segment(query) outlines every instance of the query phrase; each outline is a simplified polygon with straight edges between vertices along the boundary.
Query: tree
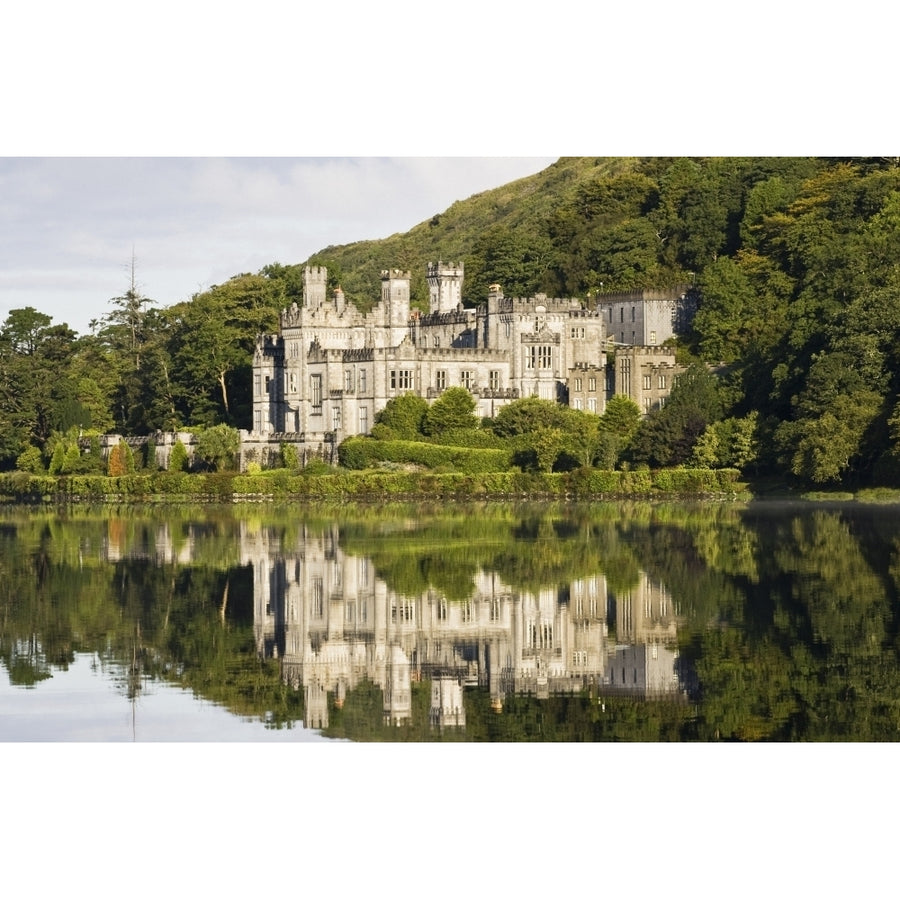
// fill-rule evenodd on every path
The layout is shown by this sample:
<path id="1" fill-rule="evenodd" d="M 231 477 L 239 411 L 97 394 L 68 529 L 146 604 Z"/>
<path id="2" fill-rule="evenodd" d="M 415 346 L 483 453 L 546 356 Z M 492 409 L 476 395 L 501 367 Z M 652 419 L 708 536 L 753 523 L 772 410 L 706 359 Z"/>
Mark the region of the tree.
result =
<path id="1" fill-rule="evenodd" d="M 180 439 L 175 442 L 170 453 L 167 470 L 171 472 L 182 472 L 186 470 L 188 466 L 189 459 L 187 449 Z"/>
<path id="2" fill-rule="evenodd" d="M 383 409 L 375 416 L 375 424 L 372 430 L 372 436 L 379 439 L 420 440 L 422 436 L 422 426 L 429 407 L 426 400 L 411 392 L 390 398 Z"/>
<path id="3" fill-rule="evenodd" d="M 536 431 L 538 427 L 562 427 L 564 423 L 564 409 L 557 403 L 535 397 L 526 397 L 512 402 L 501 408 L 491 423 L 492 430 L 500 437 L 513 438 Z"/>
<path id="4" fill-rule="evenodd" d="M 139 370 L 141 366 L 141 350 L 144 340 L 143 328 L 144 314 L 143 307 L 151 303 L 150 299 L 142 295 L 138 289 L 135 276 L 135 258 L 132 254 L 129 286 L 124 295 L 112 298 L 109 302 L 115 307 L 112 312 L 103 317 L 103 321 L 113 337 L 113 341 L 131 357 L 133 370 Z"/>
<path id="5" fill-rule="evenodd" d="M 30 445 L 18 457 L 16 463 L 16 468 L 20 471 L 27 472 L 31 474 L 43 474 L 45 471 L 41 452 L 37 447 Z"/>
<path id="6" fill-rule="evenodd" d="M 433 438 L 449 431 L 473 429 L 479 425 L 474 414 L 476 403 L 470 392 L 464 387 L 449 387 L 427 409 L 422 426 L 423 433 Z"/>
<path id="7" fill-rule="evenodd" d="M 499 283 L 506 296 L 531 296 L 540 289 L 549 266 L 551 247 L 546 237 L 530 229 L 515 228 L 504 225 L 496 225 L 482 231 L 476 238 L 466 264 L 466 294 L 480 302 L 486 298 L 491 284 Z"/>
<path id="8" fill-rule="evenodd" d="M 871 388 L 868 381 L 859 371 L 860 362 L 856 356 L 839 350 L 818 355 L 810 368 L 805 387 L 793 403 L 794 420 L 781 423 L 776 430 L 776 438 L 790 468 L 795 474 L 818 483 L 839 481 L 852 467 L 857 466 L 865 458 L 869 463 L 875 451 L 869 432 L 878 419 L 885 417 L 887 406 L 885 394 Z"/>
<path id="9" fill-rule="evenodd" d="M 0 337 L 8 343 L 14 353 L 26 356 L 34 356 L 46 336 L 52 322 L 51 317 L 38 311 L 32 307 L 11 309 L 0 331 Z"/>
<path id="10" fill-rule="evenodd" d="M 641 420 L 641 411 L 637 404 L 626 395 L 616 395 L 607 402 L 606 407 L 598 423 L 598 455 L 600 465 L 605 468 L 614 468 L 628 448 L 632 439 L 638 428 Z"/>
<path id="11" fill-rule="evenodd" d="M 690 462 L 696 466 L 708 468 L 732 468 L 744 469 L 757 461 L 758 451 L 758 443 L 756 435 L 758 424 L 758 413 L 754 411 L 744 418 L 730 418 L 709 424 L 694 446 Z"/>
<path id="12" fill-rule="evenodd" d="M 682 465 L 689 460 L 695 444 L 705 430 L 708 424 L 721 418 L 723 410 L 716 377 L 702 364 L 693 364 L 681 376 L 664 407 L 654 410 L 641 423 L 634 436 L 631 453 L 635 461 L 648 463 L 659 466 L 671 466 Z"/>
<path id="13" fill-rule="evenodd" d="M 704 359 L 714 362 L 718 361 L 731 362 L 744 356 L 749 342 L 753 337 L 753 330 L 748 327 L 754 318 L 753 311 L 758 301 L 756 293 L 748 278 L 733 258 L 723 257 L 706 268 L 700 279 L 702 299 L 694 320 L 693 327 L 699 338 L 700 351 Z"/>
<path id="14" fill-rule="evenodd" d="M 234 468 L 236 455 L 240 447 L 240 436 L 238 430 L 227 425 L 221 424 L 200 431 L 197 436 L 195 454 L 216 471 L 220 471 Z"/>
<path id="15" fill-rule="evenodd" d="M 565 434 L 560 428 L 540 426 L 531 436 L 531 443 L 535 456 L 538 472 L 550 472 L 563 449 L 565 445 Z"/>
<path id="16" fill-rule="evenodd" d="M 120 439 L 119 443 L 111 449 L 108 460 L 107 472 L 110 477 L 120 477 L 134 472 L 134 459 L 132 450 L 124 440 Z"/>
<path id="17" fill-rule="evenodd" d="M 173 371 L 178 375 L 177 402 L 182 407 L 182 420 L 205 424 L 251 418 L 250 370 L 256 335 L 275 329 L 277 323 L 279 284 L 263 276 L 245 274 L 233 278 L 224 284 L 195 295 L 190 302 L 178 304 L 169 310 L 172 332 L 169 344 Z"/>

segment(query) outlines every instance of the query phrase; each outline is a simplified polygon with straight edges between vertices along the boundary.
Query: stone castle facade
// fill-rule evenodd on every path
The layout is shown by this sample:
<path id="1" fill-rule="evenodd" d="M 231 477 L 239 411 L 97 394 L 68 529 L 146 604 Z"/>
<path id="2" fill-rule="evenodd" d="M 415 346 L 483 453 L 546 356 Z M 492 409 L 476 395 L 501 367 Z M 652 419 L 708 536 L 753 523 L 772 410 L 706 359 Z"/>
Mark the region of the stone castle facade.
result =
<path id="1" fill-rule="evenodd" d="M 381 299 L 368 314 L 346 301 L 340 288 L 328 297 L 326 268 L 306 266 L 303 276 L 303 302 L 282 311 L 279 333 L 259 336 L 253 362 L 253 421 L 249 439 L 269 443 L 279 440 L 334 446 L 348 436 L 369 434 L 376 417 L 391 398 L 410 392 L 432 401 L 449 387 L 461 386 L 473 393 L 478 417 L 493 417 L 503 405 L 531 395 L 602 415 L 609 398 L 625 393 L 646 413 L 665 401 L 679 372 L 673 353 L 661 344 L 688 325 L 695 303 L 690 290 L 607 295 L 593 308 L 586 308 L 580 300 L 545 297 L 507 298 L 497 284 L 475 310 L 462 304 L 463 264 L 437 262 L 428 266 L 429 311 L 424 314 L 410 307 L 410 272 L 395 269 L 382 272 Z"/>

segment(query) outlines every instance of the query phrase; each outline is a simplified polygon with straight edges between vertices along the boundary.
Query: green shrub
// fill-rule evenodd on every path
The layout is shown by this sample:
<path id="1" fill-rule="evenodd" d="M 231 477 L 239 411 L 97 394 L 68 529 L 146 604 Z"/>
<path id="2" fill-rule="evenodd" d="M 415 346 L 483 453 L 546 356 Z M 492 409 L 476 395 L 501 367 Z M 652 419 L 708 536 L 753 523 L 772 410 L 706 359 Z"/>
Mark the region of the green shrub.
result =
<path id="1" fill-rule="evenodd" d="M 32 474 L 43 474 L 45 471 L 42 454 L 38 448 L 33 446 L 28 446 L 19 456 L 16 462 L 16 466 L 19 471 Z"/>
<path id="2" fill-rule="evenodd" d="M 280 449 L 281 467 L 295 472 L 299 467 L 300 463 L 296 445 L 284 442 L 280 443 Z"/>
<path id="3" fill-rule="evenodd" d="M 60 442 L 56 444 L 52 454 L 48 470 L 51 475 L 56 475 L 62 473 L 65 463 L 65 459 L 66 449 L 64 443 Z"/>
<path id="4" fill-rule="evenodd" d="M 480 429 L 464 429 L 452 429 L 432 438 L 431 441 L 436 444 L 459 447 L 489 449 L 502 449 L 506 447 L 506 442 L 491 431 Z"/>
<path id="5" fill-rule="evenodd" d="M 349 438 L 338 447 L 339 460 L 342 466 L 349 469 L 363 469 L 372 468 L 382 463 L 391 463 L 421 466 L 430 469 L 451 467 L 457 471 L 469 473 L 505 471 L 510 467 L 511 460 L 509 451 L 501 449 L 473 449 L 412 441 L 379 441 L 368 438 Z"/>
<path id="6" fill-rule="evenodd" d="M 240 447 L 240 436 L 238 430 L 227 425 L 221 424 L 200 431 L 196 437 L 195 454 L 216 472 L 231 470 L 235 468 L 236 455 Z"/>
<path id="7" fill-rule="evenodd" d="M 169 459 L 168 471 L 176 473 L 186 471 L 188 464 L 188 453 L 186 448 L 182 441 L 178 438 L 172 448 Z"/>
<path id="8" fill-rule="evenodd" d="M 144 448 L 144 454 L 143 461 L 145 469 L 151 472 L 157 471 L 159 467 L 157 461 L 156 444 L 154 440 L 148 440 Z"/>

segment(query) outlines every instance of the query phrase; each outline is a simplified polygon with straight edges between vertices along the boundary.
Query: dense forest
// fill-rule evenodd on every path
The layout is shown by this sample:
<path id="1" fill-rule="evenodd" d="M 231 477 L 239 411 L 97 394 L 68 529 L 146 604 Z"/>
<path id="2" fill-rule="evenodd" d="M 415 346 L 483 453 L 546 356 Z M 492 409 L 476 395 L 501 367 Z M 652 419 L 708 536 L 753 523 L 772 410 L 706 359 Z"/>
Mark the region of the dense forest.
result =
<path id="1" fill-rule="evenodd" d="M 426 306 L 425 264 L 439 259 L 465 262 L 465 302 L 476 305 L 496 281 L 508 296 L 542 293 L 580 297 L 588 306 L 600 292 L 694 282 L 702 294 L 694 326 L 676 351 L 698 373 L 714 365 L 716 379 L 688 378 L 683 395 L 646 419 L 616 452 L 613 463 L 739 465 L 750 475 L 773 473 L 816 484 L 900 484 L 900 168 L 897 157 L 857 159 L 791 158 L 666 158 L 562 159 L 540 173 L 456 203 L 402 235 L 325 249 L 308 260 L 289 265 L 274 262 L 256 273 L 243 273 L 171 307 L 161 308 L 136 288 L 135 276 L 85 336 L 29 306 L 12 310 L 0 327 L 0 468 L 43 471 L 70 430 L 131 433 L 220 424 L 249 428 L 252 348 L 258 332 L 276 330 L 279 310 L 300 297 L 300 273 L 305 263 L 325 264 L 350 301 L 366 310 L 379 295 L 379 272 L 395 265 L 411 270 L 414 305 Z"/>

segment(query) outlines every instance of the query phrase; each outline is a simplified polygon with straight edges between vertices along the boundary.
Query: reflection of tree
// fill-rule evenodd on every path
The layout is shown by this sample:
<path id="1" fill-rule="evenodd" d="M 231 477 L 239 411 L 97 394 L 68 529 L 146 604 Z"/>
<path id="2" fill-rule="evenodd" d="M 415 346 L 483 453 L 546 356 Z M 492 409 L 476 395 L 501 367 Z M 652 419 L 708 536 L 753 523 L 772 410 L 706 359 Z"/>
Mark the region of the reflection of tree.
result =
<path id="1" fill-rule="evenodd" d="M 701 687 L 698 727 L 701 738 L 865 740 L 895 739 L 900 721 L 894 698 L 900 688 L 896 650 L 896 589 L 885 576 L 886 533 L 870 527 L 865 553 L 855 532 L 877 514 L 858 510 L 852 518 L 837 510 L 802 510 L 750 513 L 744 519 L 757 545 L 754 581 L 740 581 L 742 591 L 720 610 L 721 627 L 695 632 L 690 653 L 695 661 Z M 868 560 L 880 559 L 880 575 Z M 898 524 L 891 522 L 888 528 L 896 533 Z"/>
<path id="2" fill-rule="evenodd" d="M 429 673 L 413 684 L 410 723 L 398 729 L 384 725 L 384 698 L 378 685 L 363 680 L 331 704 L 327 734 L 370 740 L 894 740 L 900 727 L 898 646 L 900 581 L 900 525 L 892 511 L 851 507 L 624 504 L 521 506 L 499 504 L 417 512 L 408 508 L 252 511 L 252 522 L 240 511 L 209 508 L 50 513 L 6 510 L 0 517 L 0 659 L 14 685 L 35 685 L 86 652 L 126 674 L 125 694 L 135 696 L 148 679 L 166 679 L 240 714 L 287 725 L 304 717 L 304 694 L 282 680 L 282 660 L 260 658 L 254 632 L 253 571 L 241 559 L 236 539 L 242 528 L 267 531 L 273 551 L 290 557 L 309 535 L 317 535 L 326 551 L 371 557 L 392 590 L 417 598 L 430 588 L 450 599 L 467 600 L 484 572 L 525 595 L 547 590 L 566 604 L 566 587 L 581 577 L 603 573 L 613 596 L 634 590 L 640 578 L 664 585 L 678 611 L 680 656 L 697 681 L 692 704 L 622 696 L 523 696 L 508 695 L 499 713 L 488 689 L 465 691 L 465 733 L 431 728 Z M 461 606 L 450 604 L 450 617 L 461 615 Z"/>
<path id="3" fill-rule="evenodd" d="M 15 513 L 10 521 L 0 522 L 0 570 L 8 574 L 0 594 L 0 657 L 14 683 L 32 683 L 71 663 L 77 653 L 90 653 L 118 673 L 124 695 L 134 700 L 148 679 L 163 678 L 229 707 L 237 714 L 264 719 L 272 725 L 288 724 L 302 717 L 302 698 L 281 683 L 279 664 L 257 658 L 253 629 L 252 589 L 248 570 L 232 567 L 238 555 L 234 518 L 214 512 L 186 515 L 184 510 L 167 511 L 165 515 L 120 517 L 90 513 L 74 513 L 72 519 Z M 182 532 L 193 545 L 193 562 L 183 564 L 171 561 L 185 543 L 176 537 Z"/>

